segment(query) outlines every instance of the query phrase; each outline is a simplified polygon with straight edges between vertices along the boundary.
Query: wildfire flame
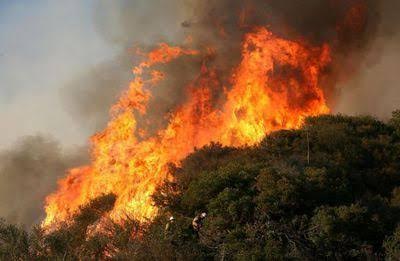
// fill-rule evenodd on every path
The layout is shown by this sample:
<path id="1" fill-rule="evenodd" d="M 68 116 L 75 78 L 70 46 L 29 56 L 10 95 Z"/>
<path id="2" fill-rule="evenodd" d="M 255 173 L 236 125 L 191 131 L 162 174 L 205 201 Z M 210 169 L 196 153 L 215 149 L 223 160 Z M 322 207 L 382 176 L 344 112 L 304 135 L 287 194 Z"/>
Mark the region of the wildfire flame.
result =
<path id="1" fill-rule="evenodd" d="M 213 141 L 224 145 L 235 146 L 251 145 L 260 141 L 266 134 L 276 130 L 298 128 L 307 116 L 329 113 L 320 81 L 324 70 L 331 62 L 329 45 L 312 47 L 305 43 L 279 38 L 262 26 L 246 34 L 242 43 L 241 62 L 232 70 L 229 86 L 221 86 L 217 71 L 205 61 L 198 76 L 187 88 L 186 101 L 177 107 L 169 117 L 168 125 L 150 137 L 142 138 L 146 130 L 138 128 L 137 115 L 146 115 L 147 105 L 152 96 L 151 89 L 166 77 L 162 72 L 153 69 L 155 65 L 168 63 L 182 56 L 201 56 L 203 52 L 162 44 L 155 50 L 146 55 L 146 60 L 133 69 L 135 77 L 128 89 L 111 109 L 111 119 L 106 129 L 91 138 L 92 148 L 92 163 L 88 166 L 70 170 L 66 178 L 60 180 L 58 190 L 47 197 L 45 209 L 47 216 L 42 225 L 49 226 L 67 220 L 83 205 L 93 199 L 106 193 L 113 193 L 118 197 L 110 216 L 113 220 L 119 221 L 128 215 L 141 220 L 153 218 L 158 211 L 151 201 L 151 195 L 168 177 L 168 162 L 177 164 L 196 147 L 201 147 Z M 215 99 L 215 92 L 224 94 L 216 106 Z M 205 53 L 213 52 L 210 48 Z"/>

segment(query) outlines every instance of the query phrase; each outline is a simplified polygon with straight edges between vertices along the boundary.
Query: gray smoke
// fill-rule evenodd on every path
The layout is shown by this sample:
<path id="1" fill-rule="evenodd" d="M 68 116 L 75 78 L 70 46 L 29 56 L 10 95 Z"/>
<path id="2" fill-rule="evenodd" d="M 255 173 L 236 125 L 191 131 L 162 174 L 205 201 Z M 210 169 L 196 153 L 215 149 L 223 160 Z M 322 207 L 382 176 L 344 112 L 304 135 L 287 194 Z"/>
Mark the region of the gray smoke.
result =
<path id="1" fill-rule="evenodd" d="M 400 67 L 400 17 L 398 13 L 400 9 L 400 1 L 396 1 L 387 0 L 381 2 L 381 19 L 377 31 L 376 36 L 372 42 L 356 75 L 351 75 L 350 79 L 340 84 L 340 94 L 338 103 L 336 107 L 336 111 L 348 114 L 367 114 L 376 116 L 385 119 L 389 118 L 393 110 L 400 109 L 400 87 L 399 89 L 400 77 L 398 71 Z"/>
<path id="2" fill-rule="evenodd" d="M 29 136 L 21 138 L 13 147 L 7 150 L 0 151 L 0 216 L 5 218 L 8 222 L 23 224 L 29 227 L 40 222 L 44 216 L 43 208 L 45 197 L 56 188 L 57 180 L 62 177 L 67 169 L 76 166 L 83 164 L 87 161 L 87 153 L 85 148 L 75 148 L 68 151 L 62 150 L 58 143 L 51 138 L 40 135 L 36 136 Z"/>
<path id="3" fill-rule="evenodd" d="M 184 18 L 184 10 L 178 1 L 148 0 L 130 1 L 125 0 L 115 1 L 100 0 L 95 3 L 93 15 L 97 30 L 104 39 L 121 51 L 114 58 L 87 70 L 71 81 L 64 87 L 61 94 L 64 98 L 64 106 L 73 118 L 86 133 L 93 133 L 104 128 L 109 118 L 109 109 L 123 91 L 128 88 L 129 82 L 132 76 L 131 70 L 138 61 L 134 51 L 138 47 L 150 50 L 158 43 L 165 42 L 178 44 L 183 42 L 184 38 L 182 31 L 181 22 Z M 165 70 L 170 72 L 170 76 L 154 94 L 154 98 L 149 106 L 150 110 L 148 114 L 156 121 L 152 124 L 154 130 L 163 123 L 165 113 L 171 110 L 176 103 L 182 98 L 183 85 L 189 83 L 189 78 L 193 79 L 194 73 L 199 71 L 194 69 L 190 63 L 176 63 Z M 166 85 L 175 87 L 167 88 Z"/>
<path id="4" fill-rule="evenodd" d="M 94 11 L 94 20 L 97 25 L 97 29 L 105 39 L 111 42 L 124 47 L 131 47 L 135 44 L 150 45 L 163 41 L 181 43 L 183 39 L 181 23 L 187 16 L 187 10 L 182 0 L 171 0 L 167 1 L 163 0 L 119 0 L 115 1 L 99 0 L 96 4 Z"/>
<path id="5" fill-rule="evenodd" d="M 96 2 L 94 10 L 94 20 L 97 30 L 104 39 L 122 51 L 112 59 L 89 69 L 76 78 L 72 80 L 63 88 L 64 106 L 76 122 L 81 126 L 83 131 L 91 134 L 104 128 L 109 118 L 108 112 L 111 106 L 117 99 L 123 90 L 127 89 L 132 75 L 131 70 L 139 60 L 135 53 L 136 48 L 141 48 L 148 52 L 163 41 L 173 45 L 181 44 L 186 37 L 181 25 L 187 15 L 181 0 L 170 1 L 156 0 L 149 1 L 145 0 L 131 1 L 126 0 L 114 1 L 101 0 Z M 184 58 L 175 61 L 170 65 L 163 68 L 166 72 L 167 77 L 153 93 L 153 99 L 149 102 L 147 117 L 152 119 L 152 124 L 149 131 L 156 131 L 161 125 L 165 124 L 165 115 L 173 109 L 185 96 L 185 87 L 198 74 L 201 62 Z M 145 123 L 139 116 L 139 126 Z"/>
<path id="6" fill-rule="evenodd" d="M 108 113 L 111 106 L 117 99 L 121 92 L 128 87 L 131 75 L 132 62 L 130 60 L 128 55 L 122 55 L 114 58 L 113 60 L 107 61 L 92 67 L 81 73 L 75 78 L 71 80 L 62 88 L 61 93 L 64 102 L 65 110 L 71 115 L 83 132 L 90 135 L 104 128 L 109 118 Z"/>

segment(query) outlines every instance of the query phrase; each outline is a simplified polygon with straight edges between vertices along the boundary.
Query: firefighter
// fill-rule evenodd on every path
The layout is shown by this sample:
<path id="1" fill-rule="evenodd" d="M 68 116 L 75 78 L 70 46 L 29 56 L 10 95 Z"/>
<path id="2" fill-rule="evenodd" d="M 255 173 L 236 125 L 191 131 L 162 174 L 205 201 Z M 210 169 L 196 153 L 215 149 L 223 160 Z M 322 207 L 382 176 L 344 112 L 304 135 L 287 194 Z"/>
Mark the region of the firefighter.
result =
<path id="1" fill-rule="evenodd" d="M 195 217 L 192 222 L 192 227 L 194 231 L 195 231 L 197 235 L 198 234 L 200 230 L 201 229 L 205 218 L 206 218 L 207 214 L 204 212 L 200 214 Z"/>
<path id="2" fill-rule="evenodd" d="M 175 221 L 174 217 L 172 216 L 171 216 L 168 221 L 165 227 L 165 232 L 167 233 L 171 230 L 173 225 Z"/>

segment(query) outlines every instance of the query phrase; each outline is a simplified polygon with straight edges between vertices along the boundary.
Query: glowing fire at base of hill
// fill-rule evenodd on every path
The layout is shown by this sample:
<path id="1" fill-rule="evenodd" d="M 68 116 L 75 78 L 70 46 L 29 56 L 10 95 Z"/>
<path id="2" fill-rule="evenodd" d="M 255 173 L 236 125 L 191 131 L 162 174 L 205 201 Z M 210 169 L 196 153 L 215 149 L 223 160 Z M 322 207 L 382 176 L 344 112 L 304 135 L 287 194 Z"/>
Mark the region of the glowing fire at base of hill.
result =
<path id="1" fill-rule="evenodd" d="M 241 61 L 232 71 L 229 86 L 221 86 L 217 70 L 208 64 L 205 59 L 198 77 L 187 88 L 187 99 L 170 115 L 168 125 L 155 135 L 145 139 L 141 138 L 146 131 L 137 127 L 137 115 L 146 115 L 147 104 L 152 97 L 151 88 L 166 77 L 162 72 L 152 69 L 154 65 L 167 63 L 181 56 L 197 56 L 202 55 L 201 51 L 172 47 L 162 43 L 158 49 L 147 54 L 147 59 L 133 70 L 135 77 L 128 88 L 111 111 L 111 120 L 105 130 L 92 137 L 92 162 L 90 166 L 70 170 L 68 176 L 59 182 L 58 190 L 47 198 L 45 226 L 53 225 L 66 220 L 82 206 L 91 200 L 104 194 L 113 193 L 118 197 L 116 203 L 109 216 L 116 221 L 123 219 L 127 215 L 141 220 L 150 219 L 156 215 L 157 209 L 152 205 L 151 195 L 168 177 L 167 165 L 171 162 L 176 164 L 197 147 L 202 147 L 212 141 L 231 146 L 251 145 L 260 141 L 266 134 L 276 130 L 298 128 L 306 116 L 323 114 L 329 112 L 322 89 L 319 85 L 324 69 L 331 63 L 329 46 L 311 47 L 304 43 L 280 39 L 265 28 L 260 27 L 245 35 L 242 45 Z M 223 93 L 223 101 L 215 102 L 215 93 Z M 208 49 L 206 53 L 210 54 L 213 50 Z"/>

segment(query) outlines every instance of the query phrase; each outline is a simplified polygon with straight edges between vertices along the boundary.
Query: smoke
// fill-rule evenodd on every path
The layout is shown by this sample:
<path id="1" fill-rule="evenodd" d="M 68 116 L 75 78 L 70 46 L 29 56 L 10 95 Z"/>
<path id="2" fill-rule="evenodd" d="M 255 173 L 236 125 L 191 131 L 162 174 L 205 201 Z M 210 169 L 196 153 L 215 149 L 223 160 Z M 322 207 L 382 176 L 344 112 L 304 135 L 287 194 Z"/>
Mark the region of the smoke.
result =
<path id="1" fill-rule="evenodd" d="M 113 1 L 101 0 L 96 2 L 94 10 L 94 20 L 97 25 L 98 32 L 108 41 L 124 47 L 131 47 L 135 44 L 140 44 L 151 45 L 163 41 L 181 43 L 183 39 L 182 34 L 181 22 L 185 19 L 186 14 L 186 10 L 181 0 L 172 0 L 168 1 L 160 0 L 123 0 Z"/>
<path id="2" fill-rule="evenodd" d="M 73 144 L 83 144 L 87 139 L 88 133 L 72 120 L 61 104 L 65 101 L 60 95 L 60 88 L 76 74 L 106 58 L 112 50 L 93 30 L 88 4 L 75 0 L 69 1 L 40 1 L 33 3 L 9 1 L 1 1 L 0 8 L 0 120 L 0 218 L 5 217 L 9 222 L 22 223 L 27 226 L 42 221 L 44 197 L 56 188 L 58 179 L 65 174 L 67 169 L 84 163 L 88 160 L 87 148 L 75 148 Z M 45 133 L 42 135 L 28 136 L 36 133 Z"/>
<path id="3" fill-rule="evenodd" d="M 322 82 L 329 103 L 335 112 L 340 112 L 348 114 L 371 114 L 386 119 L 392 111 L 399 108 L 400 100 L 400 92 L 398 87 L 399 77 L 396 70 L 400 65 L 399 47 L 400 39 L 400 19 L 398 13 L 400 9 L 400 2 L 395 0 L 323 0 L 310 0 L 302 1 L 282 0 L 278 1 L 274 0 L 221 1 L 217 0 L 205 1 L 197 1 L 187 0 L 191 5 L 194 14 L 188 30 L 200 41 L 200 45 L 205 42 L 210 43 L 218 49 L 219 57 L 216 57 L 216 64 L 221 69 L 231 68 L 236 64 L 240 54 L 240 43 L 244 33 L 250 29 L 259 26 L 266 26 L 275 33 L 285 38 L 302 41 L 314 46 L 328 43 L 332 49 L 333 62 Z"/>
<path id="4" fill-rule="evenodd" d="M 114 1 L 101 0 L 95 2 L 93 16 L 97 32 L 110 44 L 114 45 L 119 51 L 114 57 L 83 72 L 66 84 L 61 93 L 64 102 L 64 106 L 75 121 L 86 133 L 93 133 L 104 128 L 109 118 L 108 113 L 111 106 L 128 86 L 132 75 L 131 70 L 138 59 L 135 53 L 135 47 L 152 48 L 156 44 L 165 41 L 169 42 L 182 43 L 184 39 L 181 28 L 184 11 L 178 1 L 148 0 L 130 1 L 126 0 Z M 154 106 L 148 106 L 153 109 L 148 112 L 161 125 L 164 116 L 181 98 L 182 83 L 188 83 L 189 80 L 183 80 L 194 76 L 194 71 L 190 67 L 177 62 L 174 67 L 170 67 L 171 76 L 154 94 Z M 175 88 L 164 88 L 166 84 Z M 156 123 L 152 126 L 156 129 Z"/>
<path id="5" fill-rule="evenodd" d="M 76 77 L 70 80 L 61 90 L 61 95 L 63 99 L 65 109 L 73 118 L 82 130 L 89 134 L 93 133 L 104 128 L 108 120 L 108 112 L 110 107 L 117 99 L 122 90 L 126 89 L 130 80 L 132 64 L 128 55 L 121 55 L 110 60 L 97 65 L 93 66 L 82 72 Z"/>
<path id="6" fill-rule="evenodd" d="M 93 15 L 96 29 L 105 40 L 120 50 L 114 57 L 83 72 L 65 85 L 61 93 L 64 101 L 64 106 L 73 118 L 85 132 L 92 133 L 103 129 L 109 118 L 108 112 L 111 106 L 123 91 L 128 88 L 129 82 L 132 76 L 131 69 L 140 60 L 135 52 L 137 47 L 147 51 L 153 48 L 159 43 L 164 42 L 177 45 L 184 43 L 185 37 L 181 24 L 185 17 L 185 9 L 180 0 L 168 1 L 158 0 L 146 1 L 148 0 L 131 1 L 127 0 L 113 1 L 100 0 L 95 3 Z M 165 123 L 165 114 L 171 111 L 184 97 L 186 85 L 193 79 L 199 71 L 201 63 L 197 61 L 190 61 L 183 59 L 179 59 L 164 69 L 168 77 L 153 93 L 153 98 L 149 105 L 148 117 L 152 119 L 152 126 L 148 131 L 155 131 Z M 145 119 L 141 120 L 138 125 L 145 124 Z"/>
<path id="7" fill-rule="evenodd" d="M 349 81 L 339 84 L 340 94 L 336 110 L 338 112 L 349 114 L 365 114 L 374 115 L 381 118 L 386 119 L 390 117 L 392 111 L 400 108 L 400 96 L 398 68 L 400 67 L 400 18 L 397 11 L 400 10 L 400 1 L 385 0 L 381 2 L 381 7 L 380 11 L 381 17 L 375 37 L 372 42 L 368 51 L 364 55 L 364 59 L 360 66 L 359 70 Z"/>
<path id="8" fill-rule="evenodd" d="M 90 5 L 88 1 L 71 0 L 69 1 L 46 1 L 30 2 L 0 1 L 0 33 L 1 37 L 0 46 L 0 111 L 1 125 L 0 146 L 9 146 L 19 137 L 36 133 L 49 133 L 58 140 L 62 145 L 79 144 L 86 142 L 89 133 L 76 124 L 66 112 L 63 103 L 63 97 L 60 97 L 60 89 L 72 78 L 92 65 L 105 60 L 116 51 L 99 36 L 93 28 Z"/>
<path id="9" fill-rule="evenodd" d="M 68 151 L 62 150 L 59 144 L 52 138 L 41 135 L 35 136 L 27 136 L 22 138 L 11 148 L 0 152 L 0 216 L 5 218 L 10 222 L 23 224 L 29 227 L 41 221 L 44 215 L 43 206 L 45 197 L 56 188 L 57 180 L 64 174 L 67 169 L 78 164 L 83 164 L 87 159 L 87 153 L 85 149 L 81 148 L 75 148 Z"/>
<path id="10" fill-rule="evenodd" d="M 219 42 L 223 42 L 225 49 L 227 44 L 233 47 L 240 45 L 243 34 L 258 26 L 266 26 L 276 34 L 288 39 L 305 41 L 313 45 L 319 45 L 323 43 L 333 44 L 336 49 L 355 47 L 361 48 L 367 44 L 369 35 L 373 33 L 379 20 L 378 1 L 370 0 L 338 0 L 334 1 L 326 0 L 316 0 L 296 1 L 288 0 L 278 1 L 274 0 L 220 1 L 216 0 L 206 1 L 196 1 L 188 0 L 192 6 L 194 15 L 191 19 L 193 27 L 193 33 L 199 38 L 208 42 L 212 39 Z"/>

